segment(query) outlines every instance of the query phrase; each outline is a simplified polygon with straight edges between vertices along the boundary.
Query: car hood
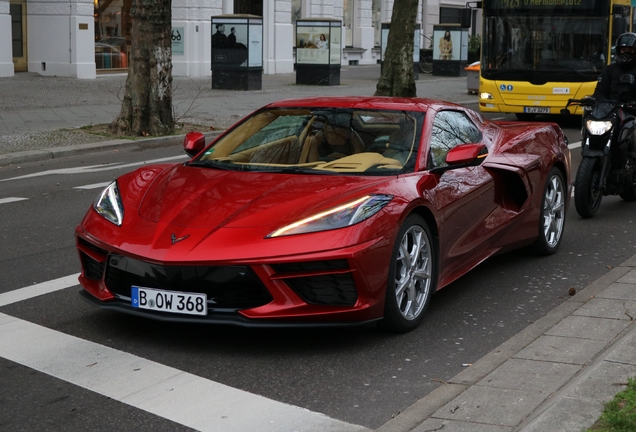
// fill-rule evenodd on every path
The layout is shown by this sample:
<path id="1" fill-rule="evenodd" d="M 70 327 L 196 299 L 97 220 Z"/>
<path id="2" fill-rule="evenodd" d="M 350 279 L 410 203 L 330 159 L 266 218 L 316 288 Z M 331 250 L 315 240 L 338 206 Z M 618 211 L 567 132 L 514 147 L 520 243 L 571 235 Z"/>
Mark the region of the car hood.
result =
<path id="1" fill-rule="evenodd" d="M 139 215 L 143 218 L 154 222 L 193 227 L 219 228 L 224 227 L 232 228 L 265 226 L 274 224 L 279 226 L 296 221 L 369 192 L 369 187 L 396 177 L 368 177 L 223 171 L 214 169 L 178 165 L 161 172 L 154 171 L 157 177 L 148 183 L 148 171 L 141 170 L 128 184 L 135 189 L 143 182 L 148 185 L 139 206 Z"/>

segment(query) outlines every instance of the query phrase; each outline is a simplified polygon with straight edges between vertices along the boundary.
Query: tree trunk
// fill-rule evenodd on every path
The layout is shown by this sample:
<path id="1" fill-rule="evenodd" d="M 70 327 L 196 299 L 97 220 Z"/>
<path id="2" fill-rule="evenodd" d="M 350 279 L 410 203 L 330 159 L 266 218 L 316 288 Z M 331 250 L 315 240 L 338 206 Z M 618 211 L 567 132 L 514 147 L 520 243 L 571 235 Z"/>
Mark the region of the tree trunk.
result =
<path id="1" fill-rule="evenodd" d="M 385 54 L 383 61 L 381 77 L 376 87 L 375 96 L 416 97 L 416 88 L 413 70 L 413 60 L 415 25 L 417 14 L 418 0 L 394 0 L 392 15 Z"/>
<path id="2" fill-rule="evenodd" d="M 131 38 L 131 52 L 129 60 L 129 68 L 124 96 L 119 116 L 111 124 L 111 128 L 114 133 L 141 136 L 171 134 L 174 130 L 174 120 L 172 108 L 172 81 L 171 0 L 133 0 L 130 12 L 132 25 Z"/>

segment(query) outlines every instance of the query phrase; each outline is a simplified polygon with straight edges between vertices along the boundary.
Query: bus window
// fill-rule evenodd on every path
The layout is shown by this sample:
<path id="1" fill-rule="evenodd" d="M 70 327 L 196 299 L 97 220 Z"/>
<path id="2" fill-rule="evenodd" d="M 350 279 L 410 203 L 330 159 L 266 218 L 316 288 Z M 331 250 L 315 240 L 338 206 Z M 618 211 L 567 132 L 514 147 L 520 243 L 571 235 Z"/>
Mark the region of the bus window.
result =
<path id="1" fill-rule="evenodd" d="M 480 68 L 479 104 L 481 112 L 510 112 L 526 118 L 530 115 L 543 114 L 558 114 L 570 98 L 579 98 L 592 94 L 601 71 L 611 60 L 613 46 L 617 36 L 632 28 L 633 9 L 629 0 L 584 0 L 568 1 L 534 0 L 483 0 L 482 54 Z"/>

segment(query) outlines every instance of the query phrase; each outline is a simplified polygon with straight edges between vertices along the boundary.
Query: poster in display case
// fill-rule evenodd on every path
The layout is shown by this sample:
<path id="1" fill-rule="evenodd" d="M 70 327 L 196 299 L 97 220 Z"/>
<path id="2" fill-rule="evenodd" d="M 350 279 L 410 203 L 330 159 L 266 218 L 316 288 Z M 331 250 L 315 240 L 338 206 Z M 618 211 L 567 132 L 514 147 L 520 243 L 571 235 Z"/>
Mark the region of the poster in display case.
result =
<path id="1" fill-rule="evenodd" d="M 468 57 L 468 30 L 457 25 L 435 25 L 433 33 L 433 75 L 454 76 L 465 76 Z"/>
<path id="2" fill-rule="evenodd" d="M 296 21 L 296 59 L 295 66 L 296 70 L 297 84 L 330 85 L 340 85 L 342 23 L 338 20 L 319 18 L 321 19 L 305 19 Z"/>
<path id="3" fill-rule="evenodd" d="M 263 42 L 263 24 L 262 17 L 247 15 L 221 15 L 212 17 L 211 53 L 212 73 L 212 88 L 223 89 L 231 89 L 258 90 L 262 89 Z"/>

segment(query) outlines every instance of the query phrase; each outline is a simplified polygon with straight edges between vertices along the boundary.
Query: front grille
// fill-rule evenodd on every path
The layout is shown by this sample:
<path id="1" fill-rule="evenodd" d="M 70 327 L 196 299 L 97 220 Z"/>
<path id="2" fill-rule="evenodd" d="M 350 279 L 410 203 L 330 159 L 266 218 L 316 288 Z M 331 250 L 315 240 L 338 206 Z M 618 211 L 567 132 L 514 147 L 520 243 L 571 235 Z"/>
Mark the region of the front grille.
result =
<path id="1" fill-rule="evenodd" d="M 203 293 L 207 295 L 209 308 L 247 309 L 257 307 L 270 303 L 273 299 L 256 275 L 247 266 L 167 266 L 149 263 L 117 255 L 110 255 L 108 261 L 105 281 L 108 289 L 118 297 L 130 298 L 131 286 L 135 286 L 185 292 Z"/>
<path id="2" fill-rule="evenodd" d="M 293 278 L 285 279 L 285 282 L 305 301 L 311 304 L 315 304 L 340 306 L 350 306 L 354 305 L 357 299 L 357 293 L 351 273 L 345 273 L 341 274 L 331 274 Z"/>
<path id="3" fill-rule="evenodd" d="M 293 290 L 306 302 L 311 304 L 341 306 L 353 306 L 357 300 L 357 293 L 347 260 L 346 259 L 335 260 L 313 261 L 278 264 L 271 266 L 285 282 Z"/>
<path id="4" fill-rule="evenodd" d="M 317 271 L 340 270 L 349 268 L 346 260 L 343 259 L 339 260 L 312 261 L 291 263 L 276 264 L 272 266 L 277 273 L 286 273 L 308 271 Z"/>
<path id="5" fill-rule="evenodd" d="M 104 262 L 99 262 L 93 259 L 89 256 L 83 252 L 80 252 L 80 257 L 84 272 L 84 276 L 88 279 L 100 281 L 101 280 L 104 272 L 105 264 Z"/>
<path id="6" fill-rule="evenodd" d="M 102 249 L 87 241 L 81 237 L 77 237 L 78 247 L 79 245 L 80 258 L 83 268 L 85 278 L 93 280 L 101 280 L 104 274 L 105 262 L 108 253 L 106 250 Z"/>

